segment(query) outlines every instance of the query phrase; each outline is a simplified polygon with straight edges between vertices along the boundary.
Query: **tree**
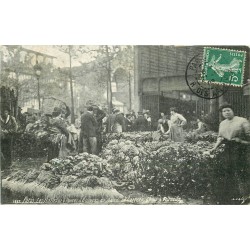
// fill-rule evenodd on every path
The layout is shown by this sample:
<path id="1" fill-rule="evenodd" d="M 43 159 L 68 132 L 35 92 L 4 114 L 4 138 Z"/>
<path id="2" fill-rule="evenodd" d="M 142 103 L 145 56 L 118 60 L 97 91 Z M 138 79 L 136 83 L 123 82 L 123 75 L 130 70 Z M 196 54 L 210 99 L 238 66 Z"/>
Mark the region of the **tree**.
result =
<path id="1" fill-rule="evenodd" d="M 37 88 L 35 79 L 34 64 L 39 56 L 42 56 L 43 59 L 51 58 L 52 56 L 47 55 L 31 50 L 24 48 L 21 46 L 1 46 L 2 57 L 1 64 L 1 84 L 14 89 L 18 100 L 16 110 L 21 101 L 30 100 L 38 97 Z M 42 68 L 41 81 L 42 81 L 41 88 L 41 97 L 48 95 L 50 91 L 55 90 L 59 88 L 58 84 L 58 76 L 54 70 L 54 65 L 50 62 L 46 62 L 44 60 L 39 62 Z"/>
<path id="2" fill-rule="evenodd" d="M 84 53 L 90 54 L 94 60 L 90 63 L 82 63 L 82 70 L 85 79 L 82 79 L 85 85 L 87 81 L 89 84 L 91 81 L 91 86 L 95 93 L 98 91 L 101 94 L 101 96 L 106 89 L 107 95 L 107 105 L 109 108 L 109 112 L 111 112 L 112 106 L 112 100 L 111 81 L 115 79 L 114 73 L 118 68 L 122 68 L 125 73 L 125 78 L 124 82 L 126 86 L 124 84 L 124 89 L 128 87 L 129 89 L 129 95 L 130 99 L 129 103 L 130 109 L 132 105 L 131 90 L 131 86 L 133 74 L 133 46 L 113 46 L 104 45 L 100 46 L 84 46 Z"/>
<path id="3" fill-rule="evenodd" d="M 85 47 L 87 46 L 77 45 L 57 45 L 59 46 L 54 46 L 56 47 L 61 51 L 69 55 L 69 70 L 68 75 L 70 83 L 71 101 L 71 123 L 74 123 L 75 121 L 74 101 L 73 81 L 72 68 L 72 60 L 75 59 L 79 59 L 80 55 L 87 52 L 86 51 Z"/>
<path id="4" fill-rule="evenodd" d="M 107 94 L 107 99 L 108 113 L 111 114 L 112 110 L 112 93 L 111 84 L 112 78 L 111 80 L 112 68 L 112 61 L 118 54 L 121 49 L 121 46 L 115 46 L 101 45 L 103 46 L 99 46 L 96 51 L 96 57 L 95 55 L 96 61 L 96 68 L 98 69 L 104 70 L 105 80 L 106 78 Z"/>
<path id="5" fill-rule="evenodd" d="M 1 64 L 1 84 L 7 85 L 10 89 L 14 88 L 16 93 L 16 97 L 17 101 L 16 102 L 15 113 L 16 117 L 18 113 L 18 104 L 20 88 L 20 84 L 19 79 L 20 75 L 23 71 L 27 71 L 27 68 L 24 62 L 21 61 L 21 56 L 20 52 L 22 51 L 22 47 L 20 46 L 1 46 L 2 57 Z M 3 58 L 4 56 L 5 60 Z"/>
<path id="6" fill-rule="evenodd" d="M 78 97 L 81 96 L 81 100 L 87 101 L 87 99 L 98 100 L 99 104 L 103 97 L 103 92 L 107 91 L 107 104 L 109 112 L 111 114 L 112 106 L 112 97 L 111 84 L 113 77 L 114 70 L 119 66 L 122 66 L 126 71 L 127 82 L 128 84 L 130 96 L 130 108 L 131 106 L 131 79 L 133 65 L 133 60 L 131 55 L 133 48 L 132 46 L 110 46 L 106 45 L 96 46 L 77 46 L 55 46 L 65 53 L 69 55 L 69 58 L 75 62 L 78 61 L 82 66 L 72 67 L 62 69 L 68 79 L 71 74 L 72 81 L 74 80 L 76 84 L 74 88 L 78 88 L 77 91 Z M 86 58 L 90 59 L 86 62 Z M 68 76 L 66 75 L 68 71 Z"/>
<path id="7" fill-rule="evenodd" d="M 62 45 L 60 46 L 55 46 L 59 48 L 59 50 L 67 54 L 68 54 L 69 58 L 69 74 L 68 74 L 70 82 L 71 101 L 71 123 L 75 123 L 74 106 L 74 99 L 73 90 L 72 73 L 72 57 L 75 57 L 75 51 L 72 47 L 71 45 L 64 46 Z"/>

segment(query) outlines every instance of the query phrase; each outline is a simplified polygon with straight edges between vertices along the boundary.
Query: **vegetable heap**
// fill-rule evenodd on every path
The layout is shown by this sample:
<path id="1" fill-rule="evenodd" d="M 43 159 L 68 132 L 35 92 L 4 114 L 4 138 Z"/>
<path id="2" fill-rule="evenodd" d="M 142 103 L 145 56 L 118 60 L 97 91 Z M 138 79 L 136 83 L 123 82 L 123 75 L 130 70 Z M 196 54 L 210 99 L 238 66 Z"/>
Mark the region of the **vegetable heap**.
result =
<path id="1" fill-rule="evenodd" d="M 23 194 L 34 195 L 39 197 L 42 192 L 44 198 L 50 195 L 51 191 L 57 194 L 56 197 L 67 198 L 74 198 L 72 197 L 82 198 L 86 196 L 87 190 L 96 189 L 97 191 L 90 198 L 96 198 L 96 195 L 101 198 L 106 197 L 113 197 L 120 198 L 123 196 L 114 189 L 114 185 L 109 178 L 112 174 L 109 164 L 104 160 L 97 156 L 86 153 L 82 153 L 73 157 L 74 156 L 69 156 L 65 159 L 52 159 L 49 163 L 45 163 L 37 170 L 31 170 L 27 172 L 23 171 L 18 171 L 11 174 L 3 181 L 3 186 L 10 189 L 15 192 L 19 192 Z M 20 184 L 24 184 L 23 185 L 20 190 Z M 44 194 L 42 191 L 47 190 Z M 70 197 L 69 193 L 70 190 Z"/>
<path id="2" fill-rule="evenodd" d="M 216 132 L 210 131 L 209 131 L 202 133 L 198 134 L 193 132 L 190 132 L 185 135 L 185 140 L 186 142 L 195 143 L 201 141 L 212 142 L 212 143 L 216 142 L 218 134 Z"/>
<path id="3" fill-rule="evenodd" d="M 146 193 L 157 196 L 168 196 L 170 195 L 193 198 L 201 198 L 201 196 L 210 196 L 213 191 L 214 177 L 213 179 L 214 170 L 221 167 L 221 154 L 223 148 L 217 151 L 214 155 L 210 155 L 209 150 L 213 147 L 212 143 L 205 141 L 200 141 L 195 144 L 185 143 L 176 143 L 169 141 L 155 141 L 142 143 L 142 142 L 120 139 L 110 141 L 106 146 L 102 153 L 101 157 L 107 160 L 111 167 L 113 175 L 121 188 L 137 189 Z"/>
<path id="4" fill-rule="evenodd" d="M 113 197 L 120 198 L 121 194 L 116 191 L 136 189 L 149 195 L 162 197 L 175 196 L 198 199 L 213 195 L 213 189 L 216 185 L 217 178 L 213 178 L 216 170 L 221 168 L 223 147 L 222 147 L 212 155 L 208 152 L 213 146 L 209 138 L 213 138 L 214 134 L 205 133 L 200 141 L 196 142 L 175 143 L 168 140 L 162 141 L 153 141 L 151 132 L 144 132 L 142 133 L 133 133 L 111 134 L 106 137 L 106 145 L 101 153 L 100 157 L 85 153 L 74 156 L 69 156 L 64 159 L 52 159 L 49 163 L 45 163 L 37 170 L 32 170 L 28 172 L 20 171 L 11 174 L 3 182 L 3 187 L 19 192 L 28 193 L 33 196 L 36 191 L 40 195 L 65 198 L 66 197 L 76 197 L 80 198 L 85 197 Z M 92 194 L 93 189 L 97 189 L 106 190 L 105 193 Z M 30 188 L 24 188 L 29 184 Z"/>

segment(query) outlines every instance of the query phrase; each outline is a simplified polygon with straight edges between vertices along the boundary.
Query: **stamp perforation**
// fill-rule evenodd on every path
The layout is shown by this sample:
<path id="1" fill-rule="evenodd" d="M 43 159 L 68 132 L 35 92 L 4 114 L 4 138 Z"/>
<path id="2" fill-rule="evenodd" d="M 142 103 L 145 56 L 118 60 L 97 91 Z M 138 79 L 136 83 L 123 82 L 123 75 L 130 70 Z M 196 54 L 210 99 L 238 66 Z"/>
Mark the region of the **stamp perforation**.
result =
<path id="1" fill-rule="evenodd" d="M 242 71 L 240 84 L 227 83 L 225 82 L 211 81 L 210 84 L 226 86 L 240 87 L 241 88 L 245 86 L 244 81 L 246 58 L 246 51 L 243 50 L 231 49 L 216 47 L 204 47 L 203 52 L 202 69 L 202 71 L 205 71 L 205 62 L 204 58 L 206 58 L 206 50 L 209 49 L 214 49 L 223 51 L 227 51 L 237 53 L 243 53 L 242 67 Z M 206 83 L 210 82 L 208 80 L 204 80 L 205 84 Z M 203 78 L 203 73 L 201 75 Z"/>

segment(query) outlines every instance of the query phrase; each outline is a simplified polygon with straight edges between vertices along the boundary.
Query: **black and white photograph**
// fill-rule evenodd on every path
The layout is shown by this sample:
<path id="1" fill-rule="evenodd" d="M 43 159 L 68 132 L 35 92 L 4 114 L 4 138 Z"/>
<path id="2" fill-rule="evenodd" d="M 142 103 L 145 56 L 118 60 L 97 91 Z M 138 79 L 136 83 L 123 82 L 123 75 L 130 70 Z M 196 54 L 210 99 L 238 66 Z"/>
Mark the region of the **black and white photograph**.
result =
<path id="1" fill-rule="evenodd" d="M 195 0 L 156 1 L 73 0 L 51 1 L 45 0 L 41 2 L 8 0 L 1 2 L 0 61 L 0 225 L 1 249 L 110 249 L 200 249 L 245 249 L 248 245 L 250 190 L 250 133 L 250 74 L 249 9 L 244 1 L 230 2 L 216 1 L 202 2 Z"/>
<path id="2" fill-rule="evenodd" d="M 45 46 L 1 45 L 1 204 L 55 204 L 124 205 L 128 204 L 147 205 L 171 205 L 175 204 L 190 205 L 238 205 L 249 204 L 250 199 L 250 95 L 249 46 L 189 46 L 137 45 L 49 45 Z"/>

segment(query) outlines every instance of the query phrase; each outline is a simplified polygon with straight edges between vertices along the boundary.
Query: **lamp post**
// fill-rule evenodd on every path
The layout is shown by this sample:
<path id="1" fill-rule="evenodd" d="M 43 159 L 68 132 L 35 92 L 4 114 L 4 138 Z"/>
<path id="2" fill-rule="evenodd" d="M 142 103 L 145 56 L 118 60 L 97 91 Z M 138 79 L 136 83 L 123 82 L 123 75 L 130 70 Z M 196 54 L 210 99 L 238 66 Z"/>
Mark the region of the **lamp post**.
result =
<path id="1" fill-rule="evenodd" d="M 38 63 L 38 61 L 36 61 L 36 65 L 34 67 L 35 75 L 37 79 L 38 88 L 37 89 L 38 93 L 38 97 L 39 111 L 41 107 L 40 100 L 40 84 L 39 80 L 41 75 L 42 68 Z"/>
<path id="2" fill-rule="evenodd" d="M 112 112 L 112 96 L 111 79 L 111 67 L 110 60 L 109 49 L 107 45 L 105 47 L 106 52 L 106 56 L 107 64 L 106 63 L 107 71 L 107 97 L 108 111 L 109 116 Z"/>

